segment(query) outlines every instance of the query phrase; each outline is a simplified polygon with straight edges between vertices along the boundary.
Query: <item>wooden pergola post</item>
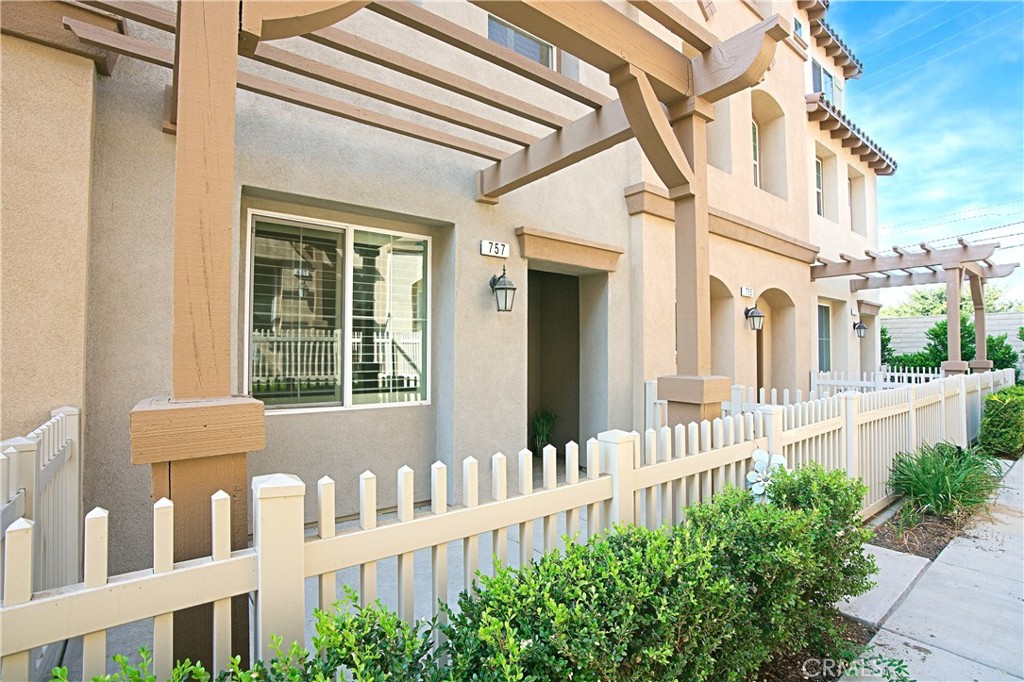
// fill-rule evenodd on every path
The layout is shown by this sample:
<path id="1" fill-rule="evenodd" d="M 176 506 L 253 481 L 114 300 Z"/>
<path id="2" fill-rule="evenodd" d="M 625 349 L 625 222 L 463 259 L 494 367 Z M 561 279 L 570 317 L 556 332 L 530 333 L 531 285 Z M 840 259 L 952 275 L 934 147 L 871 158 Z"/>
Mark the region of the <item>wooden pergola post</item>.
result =
<path id="1" fill-rule="evenodd" d="M 232 550 L 247 546 L 247 452 L 264 447 L 263 404 L 251 398 L 231 396 L 232 203 L 239 8 L 238 2 L 186 0 L 178 8 L 177 118 L 174 202 L 172 397 L 152 398 L 137 405 L 131 415 L 132 463 L 152 465 L 152 498 L 168 497 L 175 503 L 174 561 L 211 555 L 211 495 L 221 489 L 231 496 Z M 218 660 L 213 659 L 214 619 L 212 604 L 175 612 L 173 626 L 174 658 L 200 660 L 208 669 L 225 667 L 227 651 L 218 650 Z M 235 598 L 231 609 L 232 653 L 248 659 L 248 606 L 245 594 Z M 218 630 L 228 626 L 219 614 Z"/>
<path id="2" fill-rule="evenodd" d="M 969 362 L 969 366 L 972 372 L 987 372 L 993 368 L 994 363 L 987 359 L 987 342 L 986 315 L 984 297 L 985 278 L 969 272 L 969 276 L 974 313 L 975 337 L 975 344 L 976 348 L 975 359 Z"/>
<path id="3" fill-rule="evenodd" d="M 947 296 L 947 360 L 941 363 L 942 370 L 948 375 L 968 373 L 968 363 L 962 360 L 960 310 L 963 275 L 963 266 L 958 264 L 954 266 L 945 267 Z"/>
<path id="4" fill-rule="evenodd" d="M 721 403 L 729 397 L 732 378 L 712 375 L 710 268 L 709 243 L 710 226 L 707 191 L 707 123 L 713 119 L 713 106 L 699 98 L 692 98 L 683 105 L 670 108 L 673 132 L 689 162 L 692 173 L 688 185 L 669 189 L 675 205 L 675 219 L 677 375 L 660 377 L 658 381 L 659 398 L 668 401 L 669 423 L 687 423 L 691 421 L 711 420 L 721 415 Z"/>

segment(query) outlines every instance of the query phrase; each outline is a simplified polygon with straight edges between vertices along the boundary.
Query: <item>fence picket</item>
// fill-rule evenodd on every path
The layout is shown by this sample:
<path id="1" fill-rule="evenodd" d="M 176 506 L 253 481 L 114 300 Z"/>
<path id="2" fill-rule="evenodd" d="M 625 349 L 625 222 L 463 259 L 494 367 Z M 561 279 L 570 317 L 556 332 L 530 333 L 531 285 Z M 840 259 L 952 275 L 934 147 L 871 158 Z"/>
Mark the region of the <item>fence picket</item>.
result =
<path id="1" fill-rule="evenodd" d="M 439 604 L 447 602 L 447 586 L 448 582 L 447 567 L 447 544 L 431 545 L 431 614 L 438 619 L 439 624 L 447 622 L 446 614 L 439 609 Z M 443 515 L 448 511 L 447 499 L 447 466 L 441 462 L 435 462 L 431 467 L 431 512 L 435 515 Z"/>
<path id="2" fill-rule="evenodd" d="M 211 532 L 212 558 L 213 562 L 220 562 L 229 559 L 231 555 L 231 496 L 223 490 L 219 490 L 211 496 Z M 232 629 L 231 598 L 224 598 L 213 601 L 213 656 L 214 668 L 219 671 L 227 669 L 232 652 Z M 321 600 L 323 600 L 324 590 L 321 582 Z M 333 521 L 333 498 L 331 516 Z M 324 477 L 321 481 L 331 479 Z M 333 497 L 333 480 L 331 493 Z"/>
<path id="3" fill-rule="evenodd" d="M 360 493 L 360 528 L 364 530 L 370 530 L 377 527 L 377 494 L 376 477 L 371 471 L 365 471 L 360 477 L 359 485 Z M 377 569 L 376 562 L 369 562 L 360 566 L 360 605 L 366 607 L 372 604 L 377 598 Z"/>
<path id="4" fill-rule="evenodd" d="M 410 551 L 399 554 L 397 558 L 397 566 L 398 580 L 397 589 L 398 613 L 403 620 L 410 624 L 414 622 L 414 553 Z M 399 523 L 410 522 L 414 517 L 414 471 L 407 465 L 400 468 L 397 473 L 397 514 Z"/>
<path id="5" fill-rule="evenodd" d="M 598 439 L 594 438 L 590 438 L 587 442 L 587 478 L 592 481 L 598 479 L 601 474 Z M 597 503 L 591 503 L 587 509 L 587 539 L 588 541 L 598 535 L 602 526 L 601 509 L 601 505 Z"/>
<path id="6" fill-rule="evenodd" d="M 97 507 L 88 513 L 85 520 L 84 574 L 85 588 L 101 587 L 107 583 L 108 573 L 108 511 Z M 82 641 L 82 664 L 83 678 L 87 680 L 104 675 L 106 668 L 106 630 L 84 634 Z"/>
<path id="7" fill-rule="evenodd" d="M 507 499 L 507 459 L 505 455 L 499 452 L 492 456 L 492 497 L 494 501 L 500 502 Z M 502 526 L 492 530 L 492 551 L 495 556 L 494 572 L 498 569 L 499 565 L 508 565 L 508 554 L 507 527 Z"/>
<path id="8" fill-rule="evenodd" d="M 173 503 L 168 498 L 161 498 L 153 507 L 153 574 L 167 573 L 173 569 L 174 510 Z M 153 671 L 159 679 L 170 679 L 173 666 L 173 614 L 169 613 L 153 617 Z"/>
<path id="9" fill-rule="evenodd" d="M 577 443 L 571 441 L 566 444 L 565 465 L 566 469 L 565 482 L 568 485 L 574 485 L 578 483 L 579 477 L 579 449 Z M 566 535 L 571 538 L 578 539 L 579 527 L 579 519 L 580 511 L 578 507 L 574 507 L 566 511 Z"/>
<path id="10" fill-rule="evenodd" d="M 519 453 L 519 493 L 524 496 L 532 494 L 533 490 L 533 475 L 532 471 L 533 457 L 531 450 L 523 448 Z M 519 523 L 518 531 L 519 537 L 519 566 L 525 566 L 533 560 L 533 520 Z"/>
<path id="11" fill-rule="evenodd" d="M 471 593 L 475 592 L 475 579 L 479 564 L 479 537 L 471 534 L 463 539 L 464 590 Z M 463 502 L 466 508 L 472 509 L 478 506 L 479 500 L 478 463 L 476 459 L 470 456 L 463 460 Z"/>
<path id="12" fill-rule="evenodd" d="M 33 562 L 33 521 L 22 518 L 11 524 L 5 533 L 4 580 L 3 587 L 4 607 L 14 606 L 26 603 L 32 598 Z M 0 663 L 5 680 L 29 680 L 30 662 L 30 651 L 27 650 L 3 656 Z"/>
<path id="13" fill-rule="evenodd" d="M 548 444 L 543 449 L 543 486 L 545 490 L 553 490 L 557 488 L 557 452 L 555 446 Z M 543 518 L 542 526 L 543 530 L 543 545 L 545 554 L 551 552 L 557 548 L 558 540 L 557 515 L 548 515 Z"/>

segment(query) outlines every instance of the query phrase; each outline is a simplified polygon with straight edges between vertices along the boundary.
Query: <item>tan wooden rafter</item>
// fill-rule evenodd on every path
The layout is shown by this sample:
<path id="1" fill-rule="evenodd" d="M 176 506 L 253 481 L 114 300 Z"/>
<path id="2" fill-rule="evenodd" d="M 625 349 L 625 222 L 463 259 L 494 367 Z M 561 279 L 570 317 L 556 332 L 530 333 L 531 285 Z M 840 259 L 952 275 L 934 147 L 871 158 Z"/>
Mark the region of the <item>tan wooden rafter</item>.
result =
<path id="1" fill-rule="evenodd" d="M 948 280 L 944 270 L 922 273 L 911 273 L 903 275 L 890 275 L 873 277 L 867 276 L 863 279 L 851 280 L 850 287 L 852 292 L 866 290 L 918 285 L 942 284 Z M 1010 264 L 999 264 L 982 268 L 982 280 L 995 279 L 1010 276 L 1020 264 L 1012 263 Z M 973 280 L 978 278 L 965 274 L 964 279 Z"/>
<path id="2" fill-rule="evenodd" d="M 239 46 L 242 52 L 252 52 L 259 42 L 302 35 L 330 26 L 343 20 L 368 5 L 370 0 L 291 0 L 287 3 L 245 0 L 241 2 L 240 19 Z"/>
<path id="3" fill-rule="evenodd" d="M 845 276 L 877 274 L 911 268 L 960 266 L 961 263 L 981 261 L 992 257 L 999 244 L 994 242 L 986 244 L 974 244 L 916 252 L 904 251 L 891 256 L 875 255 L 876 257 L 857 258 L 849 256 L 843 257 L 843 263 L 824 262 L 811 268 L 811 280 Z"/>
<path id="4" fill-rule="evenodd" d="M 498 66 L 550 89 L 578 102 L 595 108 L 608 103 L 610 98 L 582 84 L 496 43 L 481 35 L 441 17 L 436 14 L 404 0 L 394 1 L 374 2 L 367 8 L 385 17 Z M 489 2 L 487 9 L 494 12 Z"/>
<path id="5" fill-rule="evenodd" d="M 494 161 L 500 160 L 508 155 L 505 151 L 427 127 L 353 105 L 252 74 L 239 71 L 237 81 L 238 88 L 342 118 L 354 121 Z M 173 68 L 173 50 L 92 26 L 78 21 L 67 19 L 64 25 L 87 44 L 104 48 L 117 53 L 168 68 Z"/>
<path id="6" fill-rule="evenodd" d="M 628 90 L 628 95 L 619 90 L 621 99 L 579 119 L 571 127 L 555 133 L 480 172 L 478 200 L 492 203 L 504 194 L 634 137 L 639 129 L 647 131 L 640 144 L 659 172 L 667 187 L 682 188 L 690 174 L 677 142 L 667 130 L 671 122 L 685 114 L 674 110 L 692 105 L 694 97 L 676 99 L 666 114 L 658 105 L 653 86 L 645 86 L 635 76 L 645 75 L 644 82 L 650 84 L 648 76 L 639 67 L 628 67 L 619 74 L 634 74 L 619 84 Z M 691 62 L 697 96 L 706 101 L 716 101 L 757 83 L 769 66 L 777 45 L 789 34 L 776 15 L 730 39 L 714 45 Z"/>
<path id="7" fill-rule="evenodd" d="M 717 37 L 671 3 L 662 1 L 648 0 L 629 0 L 629 3 L 680 38 L 689 45 L 702 52 L 718 43 Z"/>

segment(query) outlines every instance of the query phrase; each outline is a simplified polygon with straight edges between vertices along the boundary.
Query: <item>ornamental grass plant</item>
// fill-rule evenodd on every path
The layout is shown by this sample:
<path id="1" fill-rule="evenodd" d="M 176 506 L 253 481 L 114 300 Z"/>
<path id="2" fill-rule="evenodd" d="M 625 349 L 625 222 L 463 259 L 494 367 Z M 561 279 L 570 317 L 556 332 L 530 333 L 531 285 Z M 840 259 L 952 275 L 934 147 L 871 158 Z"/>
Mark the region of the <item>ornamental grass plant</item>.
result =
<path id="1" fill-rule="evenodd" d="M 890 473 L 889 488 L 893 493 L 905 496 L 907 503 L 920 513 L 941 516 L 959 516 L 987 503 L 1000 486 L 999 479 L 1001 468 L 998 460 L 984 453 L 978 448 L 964 448 L 948 443 L 943 442 L 932 445 L 924 445 L 914 454 L 899 453 L 895 458 Z"/>

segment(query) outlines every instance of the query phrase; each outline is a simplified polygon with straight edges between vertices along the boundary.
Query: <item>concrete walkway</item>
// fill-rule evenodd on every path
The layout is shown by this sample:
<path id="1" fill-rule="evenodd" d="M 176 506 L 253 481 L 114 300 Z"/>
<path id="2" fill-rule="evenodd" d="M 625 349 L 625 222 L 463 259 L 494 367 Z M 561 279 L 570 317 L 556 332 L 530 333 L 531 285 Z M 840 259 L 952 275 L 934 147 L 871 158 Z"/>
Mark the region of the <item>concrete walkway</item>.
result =
<path id="1" fill-rule="evenodd" d="M 879 562 L 878 588 L 841 606 L 843 612 L 880 628 L 871 642 L 873 649 L 869 654 L 902 659 L 907 663 L 910 676 L 915 680 L 945 682 L 1024 680 L 1024 465 L 1019 461 L 1010 468 L 1003 481 L 1004 487 L 989 512 L 980 512 L 972 519 L 964 535 L 953 540 L 933 563 L 919 557 L 871 547 Z"/>

